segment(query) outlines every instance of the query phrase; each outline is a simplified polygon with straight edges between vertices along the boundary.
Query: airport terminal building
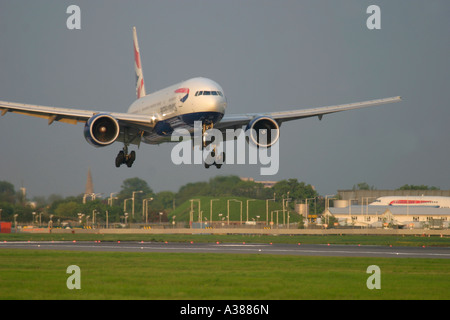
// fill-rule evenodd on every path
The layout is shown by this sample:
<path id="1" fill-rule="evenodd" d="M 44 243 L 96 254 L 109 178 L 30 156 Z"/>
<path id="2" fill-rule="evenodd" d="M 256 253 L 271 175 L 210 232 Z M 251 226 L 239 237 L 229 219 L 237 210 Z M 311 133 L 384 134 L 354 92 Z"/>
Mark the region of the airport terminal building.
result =
<path id="1" fill-rule="evenodd" d="M 438 229 L 449 228 L 450 216 L 450 208 L 423 207 L 419 206 L 415 207 L 411 206 L 392 206 L 348 205 L 344 207 L 329 207 L 323 214 L 322 219 L 322 223 L 327 223 L 327 217 L 333 216 L 338 222 L 339 226 L 346 227 L 388 228 L 428 229 Z"/>
<path id="2" fill-rule="evenodd" d="M 437 229 L 450 228 L 450 190 L 338 190 L 339 200 L 334 200 L 334 207 L 330 207 L 324 211 L 322 220 L 327 221 L 327 217 L 333 216 L 338 222 L 338 226 L 345 227 L 390 228 L 425 229 Z"/>

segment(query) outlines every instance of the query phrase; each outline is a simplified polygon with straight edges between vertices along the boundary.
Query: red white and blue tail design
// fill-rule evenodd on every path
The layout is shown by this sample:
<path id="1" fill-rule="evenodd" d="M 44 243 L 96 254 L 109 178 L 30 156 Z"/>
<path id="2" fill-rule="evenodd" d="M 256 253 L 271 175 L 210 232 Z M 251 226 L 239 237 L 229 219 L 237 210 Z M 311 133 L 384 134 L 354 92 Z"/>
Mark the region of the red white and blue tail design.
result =
<path id="1" fill-rule="evenodd" d="M 135 64 L 136 86 L 136 94 L 138 99 L 146 95 L 146 93 L 143 74 L 140 55 L 139 47 L 138 42 L 136 30 L 136 27 L 133 27 L 133 34 L 134 52 Z"/>

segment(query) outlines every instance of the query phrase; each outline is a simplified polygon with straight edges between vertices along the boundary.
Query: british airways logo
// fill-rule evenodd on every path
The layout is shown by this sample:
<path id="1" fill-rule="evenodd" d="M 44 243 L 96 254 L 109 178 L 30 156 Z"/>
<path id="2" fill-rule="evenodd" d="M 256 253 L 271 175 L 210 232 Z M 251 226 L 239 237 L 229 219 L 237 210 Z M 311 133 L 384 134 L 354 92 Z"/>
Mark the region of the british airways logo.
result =
<path id="1" fill-rule="evenodd" d="M 187 99 L 189 95 L 189 88 L 180 88 L 175 91 L 175 93 L 185 93 L 185 95 L 179 100 L 184 103 Z"/>

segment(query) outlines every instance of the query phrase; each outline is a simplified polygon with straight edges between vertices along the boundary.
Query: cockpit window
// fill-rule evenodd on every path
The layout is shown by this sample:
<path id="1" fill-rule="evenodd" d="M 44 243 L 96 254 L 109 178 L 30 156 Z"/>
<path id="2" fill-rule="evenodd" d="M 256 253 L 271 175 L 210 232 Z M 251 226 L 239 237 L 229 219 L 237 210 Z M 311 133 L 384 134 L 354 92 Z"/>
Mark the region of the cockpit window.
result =
<path id="1" fill-rule="evenodd" d="M 223 97 L 223 93 L 220 91 L 197 91 L 195 94 L 195 96 L 208 95 L 220 96 Z"/>

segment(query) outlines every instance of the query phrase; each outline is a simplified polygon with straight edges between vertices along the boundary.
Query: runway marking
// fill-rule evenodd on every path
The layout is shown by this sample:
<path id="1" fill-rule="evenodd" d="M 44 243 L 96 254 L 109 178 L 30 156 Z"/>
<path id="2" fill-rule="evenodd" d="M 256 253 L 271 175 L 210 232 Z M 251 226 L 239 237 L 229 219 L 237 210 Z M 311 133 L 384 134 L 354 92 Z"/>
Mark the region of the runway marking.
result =
<path id="1" fill-rule="evenodd" d="M 229 247 L 254 247 L 269 246 L 271 245 L 263 244 L 221 244 L 217 245 L 217 244 L 214 246 Z"/>

